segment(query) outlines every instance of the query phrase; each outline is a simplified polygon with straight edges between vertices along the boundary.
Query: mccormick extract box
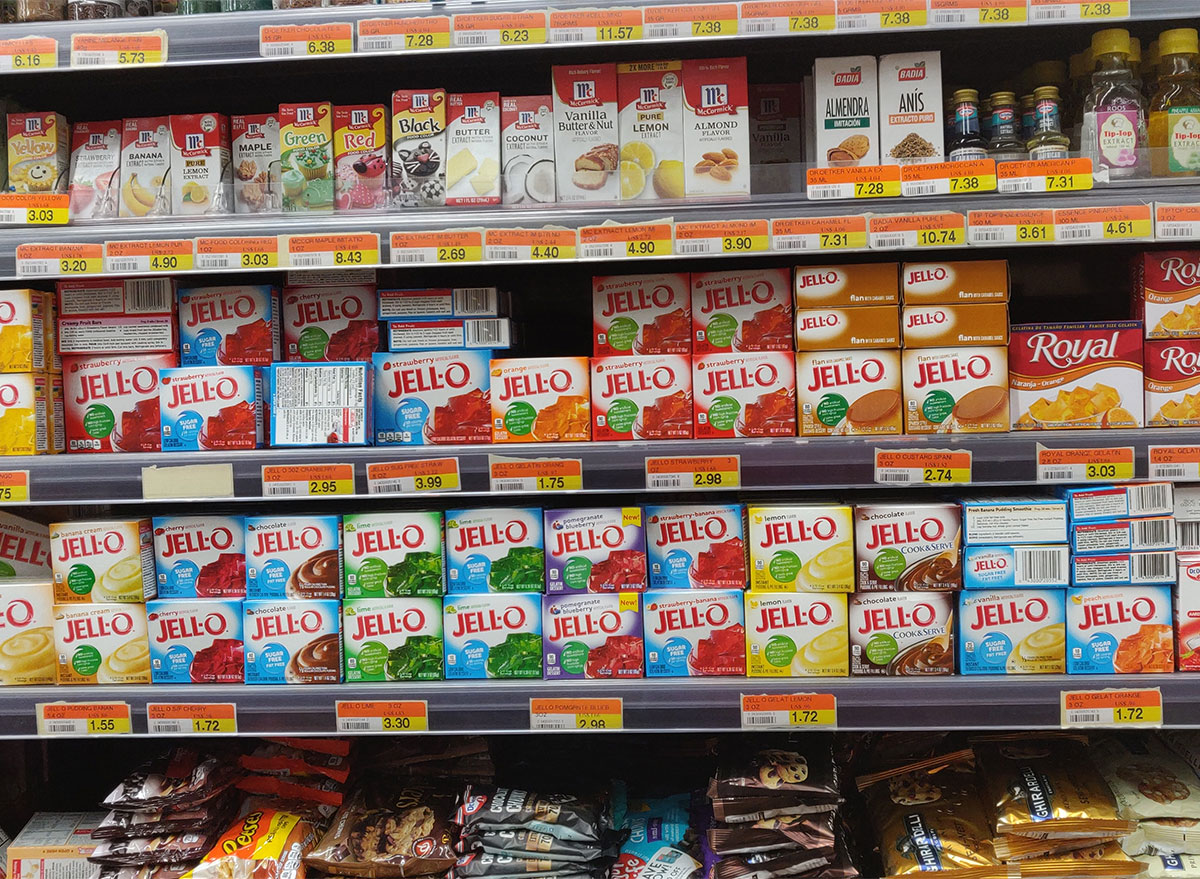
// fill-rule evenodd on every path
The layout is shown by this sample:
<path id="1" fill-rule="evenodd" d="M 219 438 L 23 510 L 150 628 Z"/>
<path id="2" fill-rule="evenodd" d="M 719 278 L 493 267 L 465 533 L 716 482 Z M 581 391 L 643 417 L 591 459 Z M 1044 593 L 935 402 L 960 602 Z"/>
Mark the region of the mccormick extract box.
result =
<path id="1" fill-rule="evenodd" d="M 253 366 L 213 366 L 169 368 L 160 371 L 159 386 L 160 419 L 163 451 L 187 451 L 252 449 L 261 445 L 263 436 L 262 413 L 259 403 L 259 385 Z"/>
<path id="2" fill-rule="evenodd" d="M 543 517 L 541 508 L 485 508 L 448 510 L 446 514 L 447 581 L 449 594 L 496 592 L 543 592 L 545 588 L 545 557 L 543 545 Z"/>
<path id="3" fill-rule="evenodd" d="M 938 305 L 1009 302 L 1009 277 L 1007 260 L 972 260 L 936 263 L 904 263 L 901 272 L 902 297 L 905 305 Z"/>
<path id="4" fill-rule="evenodd" d="M 1066 626 L 1065 589 L 1039 589 L 1017 590 L 1002 589 L 962 592 L 959 597 L 958 646 L 959 670 L 961 674 L 1011 674 L 1064 673 L 1066 669 Z"/>
<path id="5" fill-rule="evenodd" d="M 486 443 L 491 442 L 490 364 L 492 351 L 433 351 L 409 353 L 377 353 L 373 355 L 374 373 L 374 441 L 376 445 L 408 445 Z"/>
<path id="6" fill-rule="evenodd" d="M 679 157 L 684 154 L 682 61 L 655 61 L 617 64 L 617 90 L 621 161 L 633 164 L 622 171 L 621 200 L 675 199 L 684 197 L 684 166 Z"/>
<path id="7" fill-rule="evenodd" d="M 440 597 L 408 597 L 346 599 L 342 603 L 342 624 L 344 659 L 344 679 L 347 683 L 443 680 L 444 650 L 442 634 L 442 602 Z"/>
<path id="8" fill-rule="evenodd" d="M 341 682 L 342 658 L 339 602 L 335 600 L 248 600 L 243 603 L 245 684 L 336 684 Z"/>
<path id="9" fill-rule="evenodd" d="M 749 138 L 752 191 L 758 193 L 790 193 L 801 189 L 802 166 L 804 162 L 804 146 L 801 133 L 801 85 L 788 83 L 772 83 L 749 85 Z"/>
<path id="10" fill-rule="evenodd" d="M 54 350 L 53 294 L 28 289 L 0 290 L 0 373 L 46 372 L 51 365 L 50 355 Z"/>
<path id="11" fill-rule="evenodd" d="M 391 512 L 345 514 L 342 519 L 345 580 L 345 596 L 352 598 L 377 598 L 403 596 L 441 596 L 445 591 L 441 512 Z"/>
<path id="12" fill-rule="evenodd" d="M 109 605 L 55 605 L 53 626 L 55 650 L 57 654 L 57 684 L 62 685 L 118 685 L 151 683 L 151 675 L 146 606 L 139 604 Z"/>
<path id="13" fill-rule="evenodd" d="M 270 445 L 276 447 L 342 445 L 368 445 L 371 439 L 372 371 L 369 363 L 343 362 L 339 363 L 277 364 L 261 368 L 266 386 L 266 408 L 270 421 Z"/>
<path id="14" fill-rule="evenodd" d="M 236 213 L 261 213 L 279 211 L 282 205 L 282 192 L 280 183 L 280 121 L 277 113 L 252 115 L 231 115 L 233 186 L 234 209 Z"/>
<path id="15" fill-rule="evenodd" d="M 66 192 L 70 159 L 70 126 L 61 114 L 50 112 L 33 112 L 7 115 L 8 191 L 24 193 Z"/>
<path id="16" fill-rule="evenodd" d="M 738 504 L 710 507 L 684 506 L 650 506 L 645 509 L 647 550 L 649 566 L 649 584 L 652 589 L 670 588 L 675 589 L 700 588 L 745 589 L 748 581 L 747 570 L 746 517 L 745 508 Z"/>
<path id="17" fill-rule="evenodd" d="M 501 132 L 502 200 L 503 204 L 531 204 L 552 203 L 556 201 L 557 184 L 555 170 L 553 99 L 551 95 L 503 97 L 501 101 Z"/>
<path id="18" fill-rule="evenodd" d="M 0 510 L 0 586 L 5 578 L 48 578 L 51 573 L 51 553 L 48 527 Z"/>
<path id="19" fill-rule="evenodd" d="M 156 595 L 156 590 L 151 519 L 80 521 L 49 524 L 55 604 L 92 603 L 143 603 Z"/>
<path id="20" fill-rule="evenodd" d="M 904 350 L 902 354 L 902 372 L 906 413 L 905 434 L 1003 432 L 1009 429 L 1008 361 L 1009 351 L 1003 347 L 954 347 Z"/>
<path id="21" fill-rule="evenodd" d="M 1177 587 L 1174 591 L 1174 608 L 1176 647 L 1179 671 L 1200 671 L 1200 553 L 1190 552 L 1177 553 L 1178 571 Z"/>
<path id="22" fill-rule="evenodd" d="M 761 592 L 853 592 L 855 583 L 853 523 L 853 512 L 849 506 L 752 506 L 748 508 L 750 559 L 750 589 Z"/>
<path id="23" fill-rule="evenodd" d="M 50 379 L 45 375 L 29 373 L 0 375 L 0 455 L 22 456 L 49 453 L 52 428 L 50 421 Z"/>
<path id="24" fill-rule="evenodd" d="M 1200 339 L 1174 339 L 1170 340 L 1147 340 L 1143 346 L 1146 423 L 1148 427 L 1200 427 Z"/>
<path id="25" fill-rule="evenodd" d="M 446 93 L 443 89 L 395 90 L 392 95 L 392 155 L 391 182 L 394 204 L 406 207 L 434 207 L 446 204 L 447 118 Z"/>
<path id="26" fill-rule="evenodd" d="M 124 118 L 121 145 L 119 217 L 165 216 L 172 213 L 171 190 L 171 165 L 172 151 L 169 116 Z"/>
<path id="27" fill-rule="evenodd" d="M 246 590 L 245 559 L 245 528 L 242 516 L 156 516 L 152 522 L 158 597 L 175 599 L 198 598 L 243 598 Z"/>
<path id="28" fill-rule="evenodd" d="M 1144 393 L 1142 335 L 1141 324 L 1135 320 L 1061 324 L 1028 324 L 1012 326 L 1009 353 L 1010 406 L 1013 430 L 1144 427 Z"/>
<path id="29" fill-rule="evenodd" d="M 552 67 L 555 160 L 557 180 L 557 197 L 559 203 L 617 201 L 620 191 L 617 68 L 613 63 L 588 65 L 565 65 Z"/>
<path id="30" fill-rule="evenodd" d="M 169 117 L 172 147 L 171 160 L 171 192 L 172 214 L 177 215 L 229 214 L 232 184 L 230 129 L 228 116 L 222 114 L 198 114 L 174 115 Z"/>
<path id="31" fill-rule="evenodd" d="M 645 591 L 647 587 L 646 548 L 641 507 L 549 510 L 544 513 L 546 593 L 561 593 Z"/>
<path id="32" fill-rule="evenodd" d="M 1133 316 L 1144 323 L 1145 339 L 1169 339 L 1200 338 L 1200 250 L 1185 251 L 1145 252 L 1134 263 L 1133 291 Z"/>
<path id="33" fill-rule="evenodd" d="M 53 685 L 56 681 L 56 661 L 53 628 L 54 617 L 52 588 L 48 579 L 0 580 L 0 686 L 39 685 Z"/>
<path id="34" fill-rule="evenodd" d="M 111 219 L 118 216 L 118 206 L 121 183 L 120 173 L 121 159 L 122 120 L 76 123 L 72 126 L 70 169 L 69 175 L 70 215 L 73 219 Z"/>
<path id="35" fill-rule="evenodd" d="M 270 364 L 279 357 L 281 316 L 278 289 L 270 285 L 240 285 L 179 289 L 178 312 L 180 344 L 180 362 L 182 366 L 261 366 Z"/>
<path id="36" fill-rule="evenodd" d="M 849 600 L 850 672 L 852 676 L 869 675 L 906 676 L 933 675 L 949 675 L 954 673 L 954 611 L 956 596 L 951 593 L 890 593 L 851 596 Z"/>
<path id="37" fill-rule="evenodd" d="M 877 65 L 875 57 L 867 55 L 835 58 L 819 58 L 815 60 L 813 70 L 814 92 L 815 159 L 818 167 L 872 166 L 879 164 L 879 139 L 880 113 L 878 105 Z"/>
<path id="38" fill-rule="evenodd" d="M 1174 671 L 1174 639 L 1171 586 L 1088 586 L 1068 589 L 1066 602 L 1067 646 L 1067 674 L 1124 674 Z"/>
<path id="39" fill-rule="evenodd" d="M 847 624 L 847 596 L 840 594 L 817 595 L 798 593 L 765 593 L 747 592 L 745 599 L 747 673 L 749 677 L 776 677 L 847 676 L 849 672 L 849 642 Z"/>
<path id="40" fill-rule="evenodd" d="M 794 302 L 796 310 L 838 307 L 897 305 L 899 301 L 899 265 L 894 263 L 862 264 L 821 266 L 796 266 L 794 274 Z"/>
<path id="41" fill-rule="evenodd" d="M 845 350 L 799 353 L 796 357 L 796 387 L 800 418 L 800 436 L 859 435 L 898 435 L 903 430 L 902 385 L 900 352 L 889 350 Z"/>
<path id="42" fill-rule="evenodd" d="M 468 679 L 540 679 L 543 673 L 542 596 L 530 594 L 477 594 L 446 596 L 443 600 L 443 618 L 445 649 L 445 676 L 447 680 Z"/>
<path id="43" fill-rule="evenodd" d="M 692 273 L 691 277 L 693 354 L 699 354 L 753 351 L 793 351 L 793 341 L 791 280 L 786 269 Z"/>
<path id="44" fill-rule="evenodd" d="M 336 210 L 380 210 L 386 208 L 388 200 L 388 172 L 389 162 L 387 111 L 383 105 L 337 106 L 333 108 L 333 146 L 335 190 L 334 203 Z"/>
<path id="45" fill-rule="evenodd" d="M 500 159 L 501 155 L 501 115 L 500 96 L 498 92 L 453 93 L 448 96 L 447 123 L 447 155 L 446 202 L 447 206 L 499 204 L 501 199 Z"/>
<path id="46" fill-rule="evenodd" d="M 687 356 L 681 355 L 595 357 L 591 359 L 591 386 L 592 438 L 598 440 L 640 439 L 645 440 L 691 438 L 693 414 L 691 386 L 691 365 Z"/>
<path id="47" fill-rule="evenodd" d="M 282 193 L 282 208 L 286 212 L 332 211 L 334 201 L 332 105 L 326 102 L 279 105 L 280 139 L 280 178 Z"/>
<path id="48" fill-rule="evenodd" d="M 977 589 L 1063 587 L 1070 585 L 1070 547 L 1064 544 L 1043 545 L 968 545 L 963 550 L 963 589 Z"/>
<path id="49" fill-rule="evenodd" d="M 646 677 L 725 676 L 746 676 L 746 657 L 743 594 L 741 590 L 663 590 L 645 595 L 643 619 L 646 647 Z"/>
<path id="50" fill-rule="evenodd" d="M 67 443 L 70 452 L 161 452 L 161 438 L 159 400 L 159 374 L 161 370 L 178 366 L 175 354 L 137 356 L 91 356 L 63 358 L 64 399 Z"/>
<path id="51" fill-rule="evenodd" d="M 593 278 L 593 353 L 596 357 L 624 354 L 648 355 L 665 354 L 692 354 L 692 341 L 690 277 L 687 273 L 673 274 L 601 276 Z"/>
<path id="52" fill-rule="evenodd" d="M 341 597 L 342 588 L 341 533 L 341 518 L 336 515 L 326 516 L 261 516 L 244 518 L 247 581 L 246 594 L 247 599 L 336 599 Z"/>
<path id="53" fill-rule="evenodd" d="M 945 125 L 943 120 L 944 104 L 942 93 L 941 54 L 937 50 L 880 56 L 878 69 L 879 87 L 880 151 L 884 161 L 905 164 L 924 162 L 941 162 L 944 158 Z"/>
<path id="54" fill-rule="evenodd" d="M 587 679 L 606 680 L 640 678 L 645 674 L 645 656 L 641 609 L 642 596 L 637 593 L 544 596 L 542 600 L 544 667 L 544 679 Z"/>
<path id="55" fill-rule="evenodd" d="M 585 441 L 591 439 L 591 420 L 589 404 L 589 366 L 587 357 L 492 359 L 490 365 L 491 383 L 492 441 L 498 443 Z"/>
<path id="56" fill-rule="evenodd" d="M 687 197 L 746 196 L 750 195 L 750 136 L 749 99 L 745 57 L 713 59 L 690 59 L 683 61 L 683 144 L 685 192 Z"/>
<path id="57" fill-rule="evenodd" d="M 151 679 L 153 683 L 176 684 L 244 683 L 244 656 L 242 636 L 243 618 L 241 600 L 159 599 L 148 603 L 146 607 L 149 634 Z"/>
<path id="58" fill-rule="evenodd" d="M 796 436 L 795 357 L 791 353 L 772 351 L 761 352 L 703 355 L 692 358 L 695 438 L 782 436 Z"/>
<path id="59" fill-rule="evenodd" d="M 858 572 L 857 591 L 953 591 L 963 588 L 963 571 L 961 553 L 961 507 L 957 504 L 893 503 L 856 503 L 854 519 L 856 560 Z"/>
<path id="60" fill-rule="evenodd" d="M 369 361 L 379 346 L 379 327 L 376 316 L 378 305 L 375 287 L 371 285 L 357 286 L 285 287 L 282 295 L 283 353 L 287 362 L 312 362 Z"/>

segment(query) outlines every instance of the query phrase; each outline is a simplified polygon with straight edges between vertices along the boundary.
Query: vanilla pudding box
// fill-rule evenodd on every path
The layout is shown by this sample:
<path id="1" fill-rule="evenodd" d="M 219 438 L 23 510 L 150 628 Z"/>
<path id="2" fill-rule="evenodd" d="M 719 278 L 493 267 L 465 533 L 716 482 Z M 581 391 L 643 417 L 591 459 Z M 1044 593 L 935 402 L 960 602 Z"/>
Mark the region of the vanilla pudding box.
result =
<path id="1" fill-rule="evenodd" d="M 342 593 L 342 533 L 341 518 L 336 515 L 324 516 L 262 516 L 245 518 L 246 579 L 246 599 L 339 599 Z"/>
<path id="2" fill-rule="evenodd" d="M 903 676 L 948 675 L 954 674 L 954 614 L 957 597 L 951 593 L 878 593 L 854 595 L 849 598 L 850 676 L 868 675 Z"/>
<path id="3" fill-rule="evenodd" d="M 1175 670 L 1173 623 L 1172 590 L 1169 585 L 1155 586 L 1091 586 L 1068 589 L 1066 601 L 1067 645 L 1067 674 L 1118 674 L 1171 672 Z"/>
<path id="4" fill-rule="evenodd" d="M 751 577 L 750 589 L 761 592 L 853 592 L 855 584 L 853 512 L 850 506 L 752 506 L 748 508 Z"/>
<path id="5" fill-rule="evenodd" d="M 743 677 L 746 673 L 746 645 L 744 594 L 741 590 L 658 590 L 643 597 L 643 624 L 646 652 L 646 677 L 729 676 Z"/>
<path id="6" fill-rule="evenodd" d="M 492 350 L 477 351 L 428 351 L 408 353 L 377 353 L 373 355 L 374 377 L 374 397 L 373 416 L 375 445 L 413 445 L 491 443 L 490 365 Z"/>
<path id="7" fill-rule="evenodd" d="M 336 684 L 341 682 L 343 662 L 342 651 L 340 602 L 336 600 L 281 601 L 277 600 L 247 600 L 242 604 L 245 675 L 245 684 Z"/>
<path id="8" fill-rule="evenodd" d="M 223 451 L 258 448 L 263 443 L 262 407 L 259 398 L 260 384 L 253 366 L 212 366 L 170 368 L 159 371 L 159 407 L 163 451 Z"/>
<path id="9" fill-rule="evenodd" d="M 543 534 L 543 511 L 539 508 L 473 508 L 446 511 L 445 540 L 447 555 L 447 585 L 450 594 L 494 592 L 543 592 L 545 588 L 545 560 Z"/>
<path id="10" fill-rule="evenodd" d="M 692 377 L 694 408 L 694 432 L 696 438 L 796 436 L 796 355 L 780 351 L 758 352 L 711 354 L 692 357 Z"/>
<path id="11" fill-rule="evenodd" d="M 175 599 L 198 598 L 243 598 L 246 591 L 245 558 L 245 526 L 242 516 L 158 516 L 152 520 L 158 597 Z"/>
<path id="12" fill-rule="evenodd" d="M 554 145 L 558 202 L 616 202 L 620 192 L 617 68 L 614 63 L 590 65 L 566 65 L 552 67 L 553 91 Z"/>
<path id="13" fill-rule="evenodd" d="M 645 660 L 640 593 L 626 593 L 547 596 L 542 598 L 543 622 L 544 679 L 586 679 L 609 680 L 644 677 Z"/>
<path id="14" fill-rule="evenodd" d="M 902 352 L 902 369 L 906 413 L 905 434 L 1005 432 L 1009 429 L 1009 350 L 1003 347 L 951 347 L 947 348 L 907 349 Z"/>
<path id="15" fill-rule="evenodd" d="M 71 153 L 69 185 L 71 218 L 77 220 L 111 219 L 118 216 L 118 202 L 120 187 L 122 120 L 94 122 L 77 122 L 72 127 Z"/>
<path id="16" fill-rule="evenodd" d="M 680 158 L 684 154 L 682 62 L 676 60 L 623 63 L 617 65 L 617 89 L 621 160 L 632 165 L 622 169 L 621 200 L 677 199 L 683 197 L 683 164 Z"/>
<path id="17" fill-rule="evenodd" d="M 625 354 L 644 355 L 677 354 L 690 355 L 692 351 L 692 328 L 690 278 L 687 273 L 670 274 L 601 276 L 593 277 L 593 355 L 598 357 Z"/>
<path id="18" fill-rule="evenodd" d="M 688 59 L 683 61 L 683 146 L 685 193 L 688 198 L 699 197 L 746 196 L 750 195 L 750 122 L 746 59 L 741 57 L 710 59 Z"/>
<path id="19" fill-rule="evenodd" d="M 501 202 L 501 100 L 498 92 L 454 93 L 448 95 L 447 120 L 447 141 L 446 206 L 467 205 L 493 205 Z"/>
<path id="20" fill-rule="evenodd" d="M 448 595 L 443 600 L 443 621 L 445 656 L 445 675 L 447 680 L 508 678 L 541 679 L 543 674 L 542 596 L 534 594 L 475 594 L 471 595 Z"/>
<path id="21" fill-rule="evenodd" d="M 153 683 L 176 684 L 244 683 L 244 663 L 242 634 L 243 620 L 241 600 L 158 599 L 147 604 L 146 609 L 148 624 L 151 678 Z"/>
<path id="22" fill-rule="evenodd" d="M 53 590 L 48 578 L 42 579 L 0 579 L 0 686 L 35 685 L 53 685 L 56 681 L 56 662 L 53 629 Z"/>
<path id="23" fill-rule="evenodd" d="M 669 588 L 677 589 L 702 588 L 745 589 L 748 581 L 748 549 L 746 539 L 746 509 L 740 504 L 703 507 L 692 505 L 670 506 L 649 506 L 645 509 L 650 588 L 654 589 Z"/>
<path id="24" fill-rule="evenodd" d="M 55 604 L 54 609 L 54 638 L 57 657 L 57 681 L 59 685 L 74 684 L 101 685 L 150 684 L 151 676 L 146 607 L 142 605 L 67 605 Z"/>
<path id="25" fill-rule="evenodd" d="M 941 504 L 893 503 L 861 503 L 855 505 L 854 526 L 857 570 L 857 591 L 956 591 L 963 586 L 961 506 L 951 503 Z"/>
<path id="26" fill-rule="evenodd" d="M 692 373 L 689 358 L 684 355 L 653 355 L 649 356 L 612 356 L 591 358 L 591 388 L 592 438 L 596 441 L 630 439 L 648 440 L 669 439 L 691 439 L 693 431 Z"/>
<path id="27" fill-rule="evenodd" d="M 725 352 L 793 351 L 793 313 L 790 276 L 787 269 L 751 270 L 693 273 L 691 277 L 692 303 L 691 307 L 693 350 L 696 355 Z"/>
<path id="28" fill-rule="evenodd" d="M 46 526 L 0 510 L 0 586 L 5 578 L 45 578 L 49 580 L 52 575 L 49 530 Z"/>
<path id="29" fill-rule="evenodd" d="M 860 264 L 820 266 L 797 266 L 794 271 L 794 296 L 796 310 L 889 305 L 899 305 L 899 265 L 894 263 Z"/>
<path id="30" fill-rule="evenodd" d="M 441 596 L 445 591 L 442 513 L 393 511 L 344 515 L 342 519 L 345 595 L 350 598 L 375 598 L 402 596 Z"/>
<path id="31" fill-rule="evenodd" d="M 847 676 L 849 672 L 849 652 L 847 596 L 841 594 L 765 593 L 747 592 L 745 598 L 747 676 L 752 677 L 818 677 Z"/>
<path id="32" fill-rule="evenodd" d="M 348 598 L 342 602 L 342 625 L 344 660 L 344 678 L 347 683 L 443 679 L 444 653 L 442 630 L 442 600 L 437 597 Z"/>
<path id="33" fill-rule="evenodd" d="M 868 350 L 853 350 L 805 352 L 796 355 L 796 387 L 799 410 L 799 431 L 801 436 L 861 435 L 897 435 L 902 433 L 904 419 L 900 352 L 893 350 Z"/>
<path id="34" fill-rule="evenodd" d="M 180 366 L 265 366 L 279 359 L 281 313 L 279 289 L 270 285 L 223 286 L 179 289 L 178 296 Z"/>
<path id="35" fill-rule="evenodd" d="M 156 596 L 156 587 L 151 519 L 51 523 L 49 527 L 55 604 L 86 603 L 142 603 Z"/>
<path id="36" fill-rule="evenodd" d="M 958 620 L 958 661 L 960 674 L 1026 674 L 1063 673 L 1066 669 L 1066 589 L 1003 589 L 962 592 L 959 597 Z"/>
<path id="37" fill-rule="evenodd" d="M 969 545 L 964 548 L 963 563 L 964 588 L 970 590 L 977 589 L 1063 587 L 1070 585 L 1070 547 L 1064 543 L 1041 545 Z"/>
<path id="38" fill-rule="evenodd" d="M 647 588 L 647 560 L 642 508 L 638 507 L 546 510 L 544 514 L 546 589 L 547 594 L 593 592 L 644 592 Z"/>

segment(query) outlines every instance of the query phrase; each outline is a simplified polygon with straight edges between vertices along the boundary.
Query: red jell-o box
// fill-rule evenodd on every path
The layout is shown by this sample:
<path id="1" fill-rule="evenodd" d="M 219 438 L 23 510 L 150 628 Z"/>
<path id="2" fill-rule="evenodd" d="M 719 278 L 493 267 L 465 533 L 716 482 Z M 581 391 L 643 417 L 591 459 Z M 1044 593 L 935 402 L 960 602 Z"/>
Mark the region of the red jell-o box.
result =
<path id="1" fill-rule="evenodd" d="M 748 353 L 714 354 L 693 357 L 694 430 L 696 438 L 795 436 L 797 417 L 795 385 L 795 357 L 789 352 L 752 352 Z"/>
<path id="2" fill-rule="evenodd" d="M 793 351 L 793 309 L 790 274 L 786 268 L 766 270 L 695 273 L 691 275 L 692 305 L 693 353 L 698 355 L 719 352 L 764 351 Z"/>
<path id="3" fill-rule="evenodd" d="M 659 355 L 645 357 L 631 356 L 596 357 L 591 359 L 591 406 L 594 440 L 646 439 L 691 439 L 693 419 L 690 360 L 684 355 Z"/>
<path id="4" fill-rule="evenodd" d="M 369 362 L 379 346 L 376 288 L 372 285 L 358 286 L 285 287 L 283 294 L 283 332 L 284 354 L 286 362 L 339 362 L 354 361 Z"/>
<path id="5" fill-rule="evenodd" d="M 691 335 L 691 320 L 690 279 L 687 273 L 672 274 L 602 276 L 593 278 L 593 353 L 597 356 L 625 354 L 649 355 L 662 354 L 690 354 L 692 350 Z"/>
<path id="6" fill-rule="evenodd" d="M 179 365 L 176 354 L 133 356 L 63 357 L 63 366 L 67 447 L 69 452 L 161 452 L 159 394 L 159 370 Z"/>

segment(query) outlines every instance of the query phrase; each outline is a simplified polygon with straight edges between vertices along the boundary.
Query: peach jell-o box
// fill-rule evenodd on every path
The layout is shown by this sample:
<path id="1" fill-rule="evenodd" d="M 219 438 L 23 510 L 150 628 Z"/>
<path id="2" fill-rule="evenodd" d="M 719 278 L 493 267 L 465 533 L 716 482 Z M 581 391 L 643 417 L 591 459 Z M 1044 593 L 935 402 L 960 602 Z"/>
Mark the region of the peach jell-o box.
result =
<path id="1" fill-rule="evenodd" d="M 70 142 L 69 127 L 63 115 L 51 112 L 11 114 L 7 117 L 8 155 L 8 191 L 25 193 L 45 193 L 66 191 L 70 155 Z"/>
<path id="2" fill-rule="evenodd" d="M 646 355 L 691 353 L 691 298 L 688 273 L 675 274 L 602 276 L 593 278 L 593 355 L 600 356 L 623 354 Z"/>
<path id="3" fill-rule="evenodd" d="M 1200 427 L 1200 339 L 1177 339 L 1173 340 L 1146 340 L 1143 350 L 1146 424 L 1150 427 Z"/>
<path id="4" fill-rule="evenodd" d="M 1150 252 L 1143 255 L 1135 265 L 1134 290 L 1134 316 L 1144 321 L 1145 339 L 1184 338 L 1200 338 L 1200 250 L 1186 251 Z"/>
<path id="5" fill-rule="evenodd" d="M 385 208 L 387 202 L 387 187 L 389 162 L 386 111 L 384 105 L 360 105 L 356 106 L 335 106 L 333 110 L 335 189 L 335 206 L 337 210 L 369 210 Z"/>
<path id="6" fill-rule="evenodd" d="M 591 420 L 589 402 L 589 366 L 587 357 L 559 357 L 555 358 L 525 358 L 491 361 L 492 442 L 513 443 L 583 441 L 591 439 Z"/>

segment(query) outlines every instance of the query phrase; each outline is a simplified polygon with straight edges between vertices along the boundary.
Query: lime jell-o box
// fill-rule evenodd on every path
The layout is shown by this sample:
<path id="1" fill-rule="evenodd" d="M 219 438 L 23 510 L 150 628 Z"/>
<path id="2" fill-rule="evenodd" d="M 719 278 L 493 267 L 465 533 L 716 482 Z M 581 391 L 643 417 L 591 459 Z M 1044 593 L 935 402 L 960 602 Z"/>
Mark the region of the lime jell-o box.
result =
<path id="1" fill-rule="evenodd" d="M 384 682 L 424 680 L 442 680 L 443 674 L 442 601 L 435 597 L 390 597 L 384 598 L 348 599 L 341 604 L 345 682 Z"/>

